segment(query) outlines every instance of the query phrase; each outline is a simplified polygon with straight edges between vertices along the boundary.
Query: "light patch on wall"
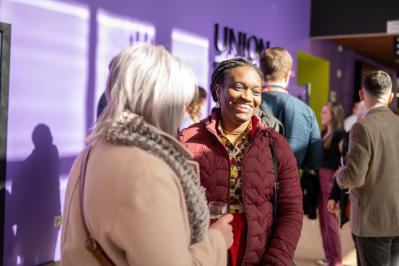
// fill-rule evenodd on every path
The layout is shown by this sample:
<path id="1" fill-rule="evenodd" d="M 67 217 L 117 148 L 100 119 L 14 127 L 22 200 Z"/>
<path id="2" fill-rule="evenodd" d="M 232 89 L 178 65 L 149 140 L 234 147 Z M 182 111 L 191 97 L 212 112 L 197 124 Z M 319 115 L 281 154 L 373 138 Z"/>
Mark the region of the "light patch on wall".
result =
<path id="1" fill-rule="evenodd" d="M 172 53 L 181 59 L 185 63 L 192 68 L 198 80 L 198 84 L 206 88 L 208 84 L 208 66 L 209 42 L 206 38 L 195 35 L 178 29 L 172 29 Z"/>
<path id="2" fill-rule="evenodd" d="M 95 103 L 97 103 L 101 95 L 105 90 L 107 75 L 108 77 L 108 65 L 112 58 L 122 50 L 136 43 L 146 42 L 147 43 L 154 43 L 156 34 L 156 31 L 154 25 L 128 17 L 117 15 L 107 11 L 100 9 L 97 14 L 98 34 L 96 65 L 96 70 Z M 94 114 L 97 112 L 97 105 L 95 105 L 95 110 L 93 110 Z"/>
<path id="3" fill-rule="evenodd" d="M 85 123 L 84 119 L 85 109 L 84 100 L 87 81 L 88 28 L 89 13 L 88 8 L 80 4 L 69 4 L 52 1 L 15 0 L 13 1 L 4 1 L 2 8 L 2 15 L 5 21 L 10 21 L 12 26 L 11 73 L 10 82 L 7 160 L 17 161 L 25 158 L 33 149 L 31 135 L 35 126 L 40 123 L 46 124 L 51 130 L 54 142 L 59 149 L 61 157 L 74 155 L 83 148 L 85 133 Z"/>
<path id="4" fill-rule="evenodd" d="M 339 80 L 342 76 L 342 72 L 341 69 L 337 69 L 336 72 L 336 76 Z"/>
<path id="5" fill-rule="evenodd" d="M 87 20 L 89 17 L 89 12 L 85 6 L 81 4 L 75 3 L 73 5 L 49 0 L 39 0 L 41 1 L 33 0 L 12 0 L 12 2 L 31 6 L 32 7 L 36 7 L 44 9 L 48 11 L 53 11 L 59 13 L 67 14 L 73 16 L 79 17 Z"/>
<path id="6" fill-rule="evenodd" d="M 179 29 L 175 28 L 172 31 L 172 53 L 178 57 L 193 70 L 198 80 L 198 84 L 207 90 L 208 86 L 209 56 L 209 42 L 207 38 Z M 208 100 L 204 107 L 201 111 L 201 116 L 205 116 L 207 113 L 209 102 L 208 104 Z M 208 91 L 208 95 L 210 94 Z"/>

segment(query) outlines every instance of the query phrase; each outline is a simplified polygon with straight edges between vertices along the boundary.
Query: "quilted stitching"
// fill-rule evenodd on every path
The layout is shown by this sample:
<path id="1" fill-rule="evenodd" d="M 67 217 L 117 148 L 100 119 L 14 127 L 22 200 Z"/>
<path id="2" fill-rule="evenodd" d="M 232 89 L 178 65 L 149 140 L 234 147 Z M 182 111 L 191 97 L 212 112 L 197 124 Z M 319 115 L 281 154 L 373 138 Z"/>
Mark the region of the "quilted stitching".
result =
<path id="1" fill-rule="evenodd" d="M 243 175 L 243 186 L 244 208 L 246 212 L 248 224 L 248 237 L 246 254 L 243 263 L 246 265 L 259 265 L 268 247 L 266 236 L 270 235 L 273 215 L 272 197 L 273 193 L 274 175 L 271 152 L 269 146 L 269 140 L 265 132 L 271 132 L 272 136 L 275 140 L 275 149 L 278 160 L 285 163 L 286 155 L 291 153 L 287 145 L 281 145 L 281 137 L 267 128 L 258 131 L 255 137 L 249 145 L 244 155 L 242 167 Z M 183 131 L 180 140 L 184 139 L 184 143 L 193 153 L 194 159 L 198 161 L 201 167 L 201 182 L 207 189 L 207 197 L 208 201 L 216 201 L 218 200 L 227 201 L 229 190 L 228 183 L 229 165 L 227 153 L 224 151 L 224 147 L 219 143 L 215 136 L 202 125 L 198 128 L 190 128 Z M 283 241 L 280 245 L 273 249 L 276 254 L 271 260 L 278 262 L 277 265 L 282 265 L 281 261 L 290 260 L 286 258 L 276 259 L 275 256 L 281 256 L 281 252 L 287 249 Z M 300 211 L 298 213 L 298 219 L 302 219 L 302 215 Z M 285 200 L 288 204 L 291 197 L 286 197 Z M 279 163 L 279 171 L 284 167 Z M 292 197 L 295 201 L 295 192 Z M 296 168 L 296 161 L 294 165 Z"/>

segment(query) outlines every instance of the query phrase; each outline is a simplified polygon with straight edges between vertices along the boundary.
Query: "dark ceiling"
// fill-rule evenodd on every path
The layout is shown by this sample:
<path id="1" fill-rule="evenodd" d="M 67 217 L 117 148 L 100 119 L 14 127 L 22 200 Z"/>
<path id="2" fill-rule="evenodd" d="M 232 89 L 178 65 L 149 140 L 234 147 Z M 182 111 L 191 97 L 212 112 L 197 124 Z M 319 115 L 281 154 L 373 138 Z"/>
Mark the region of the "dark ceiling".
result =
<path id="1" fill-rule="evenodd" d="M 378 36 L 356 37 L 350 37 L 340 38 L 336 37 L 326 38 L 351 50 L 359 54 L 367 57 L 383 65 L 393 69 L 399 72 L 399 56 L 395 56 L 394 51 L 394 38 L 397 36 L 389 35 L 382 35 Z"/>
<path id="2" fill-rule="evenodd" d="M 399 56 L 395 56 L 393 49 L 393 42 L 394 38 L 393 34 L 388 34 L 392 29 L 388 31 L 388 25 L 392 25 L 399 22 L 399 0 L 368 1 L 362 0 L 312 0 L 311 11 L 311 19 L 310 36 L 314 39 L 324 39 L 331 40 L 355 52 L 383 65 L 393 69 L 399 72 Z"/>

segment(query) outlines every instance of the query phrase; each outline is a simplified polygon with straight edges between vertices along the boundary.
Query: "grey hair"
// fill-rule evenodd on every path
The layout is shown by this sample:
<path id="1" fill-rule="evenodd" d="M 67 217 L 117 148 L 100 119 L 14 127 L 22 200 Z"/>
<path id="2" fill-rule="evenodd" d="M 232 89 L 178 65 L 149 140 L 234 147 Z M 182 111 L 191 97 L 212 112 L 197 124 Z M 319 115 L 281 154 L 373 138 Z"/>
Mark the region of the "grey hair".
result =
<path id="1" fill-rule="evenodd" d="M 101 135 L 114 123 L 122 116 L 124 110 L 128 110 L 143 117 L 145 121 L 162 130 L 172 135 L 176 135 L 184 109 L 192 100 L 194 96 L 196 87 L 196 80 L 193 72 L 177 58 L 169 53 L 164 47 L 147 44 L 140 44 L 129 47 L 120 52 L 117 56 L 113 58 L 110 64 L 106 90 L 107 105 L 97 121 L 94 130 L 88 139 L 93 139 Z"/>

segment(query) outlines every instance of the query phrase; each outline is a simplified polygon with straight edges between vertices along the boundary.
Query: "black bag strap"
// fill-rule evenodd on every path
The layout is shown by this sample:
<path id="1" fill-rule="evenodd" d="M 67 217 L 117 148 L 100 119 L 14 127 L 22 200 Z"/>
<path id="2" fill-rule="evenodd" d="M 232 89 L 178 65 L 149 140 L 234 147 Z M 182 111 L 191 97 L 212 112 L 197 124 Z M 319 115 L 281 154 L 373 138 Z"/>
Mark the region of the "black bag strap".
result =
<path id="1" fill-rule="evenodd" d="M 273 227 L 276 225 L 278 217 L 278 205 L 279 187 L 278 167 L 278 164 L 274 147 L 274 143 L 270 132 L 268 132 L 267 135 L 269 140 L 269 144 L 271 152 L 273 162 L 274 178 L 273 197 Z"/>
<path id="2" fill-rule="evenodd" d="M 84 194 L 85 176 L 87 167 L 88 159 L 92 146 L 91 145 L 85 149 L 82 160 L 79 179 L 80 183 L 79 182 L 80 188 L 80 199 L 79 197 L 80 205 L 80 211 L 84 229 L 86 236 L 85 248 L 94 256 L 100 265 L 105 266 L 113 266 L 115 265 L 110 258 L 109 258 L 95 238 L 91 235 L 88 229 L 84 213 Z"/>
<path id="3" fill-rule="evenodd" d="M 273 198 L 273 225 L 272 223 L 273 228 L 276 226 L 278 217 L 278 199 L 280 186 L 279 188 L 278 164 L 277 159 L 274 147 L 274 143 L 270 132 L 266 132 L 269 140 L 269 144 L 271 152 L 273 162 L 274 178 L 274 186 L 273 191 L 274 189 Z M 296 266 L 295 261 L 290 264 L 292 266 Z M 270 242 L 271 238 L 271 236 L 269 240 Z"/>

